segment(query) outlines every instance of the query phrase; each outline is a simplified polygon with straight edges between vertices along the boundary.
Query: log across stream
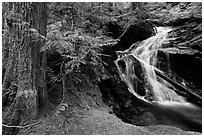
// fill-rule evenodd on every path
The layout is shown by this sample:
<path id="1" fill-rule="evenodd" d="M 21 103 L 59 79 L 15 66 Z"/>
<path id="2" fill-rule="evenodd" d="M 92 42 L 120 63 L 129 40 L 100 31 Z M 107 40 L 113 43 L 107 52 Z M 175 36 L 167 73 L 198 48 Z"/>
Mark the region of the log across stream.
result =
<path id="1" fill-rule="evenodd" d="M 201 127 L 202 123 L 202 98 L 175 81 L 172 80 L 166 76 L 164 72 L 156 68 L 157 60 L 157 50 L 164 48 L 163 45 L 168 42 L 167 35 L 172 29 L 165 27 L 157 27 L 157 35 L 151 37 L 145 40 L 140 43 L 133 44 L 130 48 L 124 51 L 118 51 L 118 58 L 115 62 L 119 72 L 121 78 L 127 85 L 130 92 L 139 99 L 146 103 L 159 107 L 173 113 L 177 114 L 186 118 L 188 122 L 186 123 L 193 123 Z"/>

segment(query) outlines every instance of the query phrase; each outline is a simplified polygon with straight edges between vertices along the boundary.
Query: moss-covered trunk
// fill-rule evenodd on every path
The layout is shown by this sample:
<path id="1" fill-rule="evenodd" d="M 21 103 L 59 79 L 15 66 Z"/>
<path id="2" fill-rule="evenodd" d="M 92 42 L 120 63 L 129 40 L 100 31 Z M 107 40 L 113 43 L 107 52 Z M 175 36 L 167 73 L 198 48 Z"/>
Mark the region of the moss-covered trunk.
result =
<path id="1" fill-rule="evenodd" d="M 17 74 L 18 87 L 17 91 L 16 96 L 10 108 L 7 113 L 3 119 L 3 124 L 11 126 L 23 125 L 24 122 L 34 119 L 37 117 L 39 110 L 43 110 L 46 106 L 47 102 L 46 86 L 45 79 L 46 57 L 46 53 L 40 53 L 40 47 L 44 45 L 44 41 L 37 39 L 33 40 L 32 33 L 23 34 L 21 30 L 13 27 L 14 31 L 20 31 L 15 33 L 20 36 L 19 37 L 20 42 L 13 47 L 17 50 L 16 56 L 7 61 L 11 61 L 11 66 L 16 64 L 16 62 L 12 64 L 13 60 L 12 59 L 17 59 L 17 67 L 16 68 L 18 73 Z M 19 4 L 14 4 L 14 6 L 20 6 L 26 9 L 24 15 L 26 17 L 22 18 L 32 26 L 29 27 L 36 29 L 40 34 L 45 36 L 46 32 L 46 24 L 47 20 L 46 11 L 46 3 L 21 3 Z M 3 126 L 3 134 L 16 134 L 19 130 L 16 128 Z M 10 71 L 9 69 L 5 71 Z"/>
<path id="2" fill-rule="evenodd" d="M 15 39 L 19 38 L 14 35 L 13 34 L 12 31 L 9 32 L 5 34 L 5 38 L 3 38 L 3 54 L 2 59 L 4 74 L 2 86 L 2 107 L 3 107 L 9 104 L 8 97 L 10 93 L 9 94 L 9 89 L 12 85 L 17 84 L 17 65 L 18 61 L 17 59 L 18 51 L 18 47 L 14 40 Z"/>

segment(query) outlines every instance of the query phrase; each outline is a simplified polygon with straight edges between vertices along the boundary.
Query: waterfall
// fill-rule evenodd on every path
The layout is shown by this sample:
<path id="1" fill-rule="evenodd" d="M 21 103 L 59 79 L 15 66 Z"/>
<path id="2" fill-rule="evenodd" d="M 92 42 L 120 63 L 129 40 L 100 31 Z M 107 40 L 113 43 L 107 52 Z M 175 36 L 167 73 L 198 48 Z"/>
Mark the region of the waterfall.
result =
<path id="1" fill-rule="evenodd" d="M 157 34 L 139 43 L 135 43 L 128 49 L 124 51 L 118 51 L 118 58 L 115 62 L 120 74 L 122 80 L 126 83 L 128 87 L 130 92 L 139 99 L 149 103 L 164 107 L 178 113 L 182 114 L 188 118 L 193 120 L 197 122 L 201 122 L 202 113 L 202 109 L 193 104 L 188 102 L 184 97 L 180 95 L 175 92 L 175 87 L 171 84 L 165 80 L 161 78 L 156 76 L 155 70 L 159 71 L 160 73 L 164 73 L 156 67 L 157 63 L 157 53 L 158 49 L 164 48 L 164 44 L 168 43 L 169 39 L 167 39 L 167 35 L 171 30 L 171 28 L 163 27 L 157 27 Z M 171 66 L 168 63 L 167 66 Z"/>
<path id="2" fill-rule="evenodd" d="M 126 58 L 126 64 L 125 66 L 127 66 L 125 71 L 123 71 L 123 75 L 121 77 L 127 84 L 130 90 L 130 92 L 134 94 L 135 96 L 139 97 L 141 96 L 137 95 L 136 87 L 137 80 L 135 74 L 134 66 L 131 66 L 134 68 L 130 68 L 130 64 L 133 64 L 130 62 L 135 61 L 131 60 L 127 61 L 127 57 L 132 56 L 137 60 L 138 60 L 141 65 L 144 74 L 148 83 L 151 87 L 151 91 L 147 91 L 145 92 L 150 92 L 153 96 L 153 100 L 151 101 L 166 102 L 170 101 L 173 102 L 185 102 L 185 98 L 184 98 L 180 96 L 173 90 L 169 87 L 173 87 L 167 82 L 159 80 L 158 82 L 155 72 L 157 61 L 157 50 L 161 48 L 163 44 L 168 42 L 168 39 L 166 39 L 168 32 L 172 30 L 170 28 L 162 27 L 157 27 L 157 34 L 145 40 L 140 43 L 136 43 L 135 48 L 129 48 L 132 50 L 126 50 L 126 52 L 128 51 L 129 52 L 128 56 L 123 56 L 123 59 Z M 132 74 L 128 74 L 131 69 L 134 69 L 132 70 Z M 121 58 L 117 59 L 121 61 Z M 119 69 L 121 67 L 117 65 Z M 126 71 L 126 77 L 124 74 Z M 136 83 L 133 83 L 133 81 L 136 82 Z"/>
<path id="3" fill-rule="evenodd" d="M 169 88 L 168 87 L 166 84 L 167 83 L 160 82 L 157 80 L 155 72 L 152 66 L 156 67 L 157 57 L 157 50 L 160 48 L 162 48 L 162 44 L 168 41 L 167 40 L 166 38 L 168 33 L 171 29 L 170 28 L 158 27 L 157 30 L 158 34 L 142 42 L 140 46 L 132 51 L 132 55 L 136 58 L 142 63 L 143 63 L 143 68 L 147 77 L 148 81 L 151 85 L 153 89 L 152 88 L 154 95 L 154 101 L 158 101 L 162 102 L 167 101 L 181 102 L 185 102 L 185 99 L 180 96 L 176 94 L 176 92 Z"/>

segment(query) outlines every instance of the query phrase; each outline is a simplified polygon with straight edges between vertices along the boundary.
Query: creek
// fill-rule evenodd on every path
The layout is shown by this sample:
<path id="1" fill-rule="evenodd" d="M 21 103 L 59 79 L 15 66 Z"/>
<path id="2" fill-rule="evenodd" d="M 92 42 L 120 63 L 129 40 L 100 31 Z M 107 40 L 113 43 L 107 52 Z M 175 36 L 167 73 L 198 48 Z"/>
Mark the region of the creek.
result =
<path id="1" fill-rule="evenodd" d="M 198 97 L 198 96 L 191 91 L 186 90 L 187 88 L 180 84 L 175 81 L 169 80 L 168 77 L 165 77 L 165 73 L 157 67 L 157 56 L 158 50 L 165 50 L 167 44 L 168 44 L 169 40 L 167 37 L 168 33 L 173 29 L 166 27 L 156 27 L 157 34 L 141 42 L 133 44 L 130 48 L 123 51 L 117 51 L 118 58 L 115 62 L 121 78 L 126 84 L 128 88 L 129 92 L 130 92 L 137 98 L 145 103 L 151 104 L 155 106 L 159 107 L 165 110 L 169 111 L 169 113 L 174 113 L 173 116 L 179 115 L 186 118 L 186 124 L 190 124 L 192 123 L 198 125 L 202 125 L 202 101 L 197 101 L 202 99 Z M 167 60 L 167 66 L 171 66 Z M 171 72 L 168 69 L 167 72 Z"/>

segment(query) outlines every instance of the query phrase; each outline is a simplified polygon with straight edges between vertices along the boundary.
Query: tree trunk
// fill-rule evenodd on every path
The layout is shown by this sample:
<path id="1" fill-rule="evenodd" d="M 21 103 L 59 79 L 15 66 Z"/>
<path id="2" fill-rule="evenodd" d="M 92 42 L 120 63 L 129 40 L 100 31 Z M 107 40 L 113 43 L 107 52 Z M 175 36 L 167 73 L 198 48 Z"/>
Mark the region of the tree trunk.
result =
<path id="1" fill-rule="evenodd" d="M 3 40 L 3 58 L 2 60 L 4 73 L 2 89 L 2 107 L 8 105 L 9 88 L 14 84 L 17 84 L 17 65 L 18 61 L 17 59 L 18 51 L 18 47 L 14 39 L 18 39 L 19 38 L 14 36 L 12 31 L 11 31 L 4 36 L 7 37 L 2 39 L 6 41 L 4 42 Z M 9 34 L 10 33 L 12 34 Z"/>
<path id="2" fill-rule="evenodd" d="M 8 31 L 3 35 L 2 42 L 2 73 L 3 77 L 2 82 L 2 107 L 8 105 L 9 88 L 14 84 L 17 84 L 17 65 L 18 61 L 17 59 L 18 53 L 18 49 L 17 42 L 18 44 L 18 39 L 20 39 L 19 35 L 16 35 L 15 33 L 18 28 L 15 28 L 15 30 L 14 27 L 8 29 L 10 30 Z M 11 11 L 13 7 L 14 3 L 8 3 L 8 10 Z M 5 26 L 4 26 L 5 28 L 7 27 Z M 6 25 L 5 23 L 4 25 Z M 9 24 L 8 26 L 10 26 Z"/>
<path id="3" fill-rule="evenodd" d="M 39 41 L 35 44 L 38 45 L 32 52 L 33 56 L 33 62 L 35 62 L 36 69 L 34 69 L 34 72 L 36 76 L 35 78 L 36 86 L 38 93 L 39 103 L 39 107 L 40 111 L 42 111 L 47 107 L 48 101 L 47 91 L 46 82 L 46 75 L 47 59 L 47 55 L 46 51 L 42 52 L 40 52 L 40 48 L 44 45 L 44 42 L 43 41 Z M 32 24 L 33 28 L 37 29 L 40 35 L 46 36 L 47 18 L 47 7 L 46 3 L 33 3 L 33 13 L 39 13 L 34 16 L 33 15 L 33 20 Z"/>
<path id="4" fill-rule="evenodd" d="M 9 110 L 3 119 L 3 123 L 7 125 L 12 126 L 22 125 L 26 121 L 32 120 L 36 118 L 39 111 L 40 110 L 45 108 L 47 104 L 47 98 L 45 78 L 46 60 L 46 53 L 40 53 L 40 47 L 44 45 L 44 41 L 38 39 L 34 41 L 30 36 L 31 33 L 22 36 L 22 30 L 15 28 L 20 38 L 20 44 L 14 44 L 17 50 L 17 55 L 14 57 L 18 60 L 17 65 L 18 76 L 17 77 L 18 84 L 18 88 L 16 96 Z M 18 9 L 22 8 L 24 13 L 22 14 L 24 17 L 23 19 L 30 24 L 31 28 L 38 30 L 38 33 L 45 36 L 46 34 L 47 19 L 46 8 L 46 3 L 21 3 Z M 11 128 L 5 127 L 3 129 L 3 134 L 16 134 L 19 130 L 15 128 Z"/>

